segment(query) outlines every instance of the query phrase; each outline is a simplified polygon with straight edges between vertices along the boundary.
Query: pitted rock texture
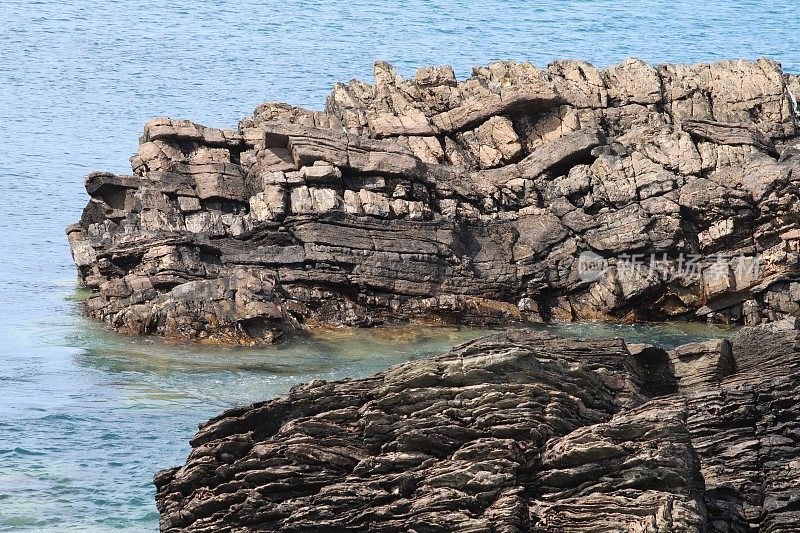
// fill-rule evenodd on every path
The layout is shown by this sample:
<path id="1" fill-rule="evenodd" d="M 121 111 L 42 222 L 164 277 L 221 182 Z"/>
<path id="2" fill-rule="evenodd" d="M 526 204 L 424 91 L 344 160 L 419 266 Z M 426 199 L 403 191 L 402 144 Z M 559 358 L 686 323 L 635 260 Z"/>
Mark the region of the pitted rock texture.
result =
<path id="1" fill-rule="evenodd" d="M 692 344 L 668 351 L 649 345 L 627 345 L 621 340 L 568 340 L 525 330 L 506 332 L 464 344 L 443 355 L 399 365 L 371 378 L 333 382 L 316 381 L 296 387 L 285 397 L 226 412 L 201 426 L 186 465 L 159 473 L 155 479 L 162 531 L 256 531 L 683 532 L 800 531 L 800 320 L 788 319 L 741 330 L 730 339 Z"/>
<path id="2" fill-rule="evenodd" d="M 493 324 L 502 322 L 595 319 L 625 320 L 687 318 L 756 323 L 800 314 L 799 246 L 800 144 L 796 103 L 800 81 L 770 60 L 651 66 L 635 59 L 601 70 L 585 62 L 559 61 L 542 70 L 526 63 L 500 62 L 474 69 L 472 78 L 458 82 L 449 66 L 422 68 L 413 79 L 402 78 L 386 63 L 376 63 L 374 86 L 356 81 L 335 86 L 323 112 L 264 103 L 235 130 L 210 129 L 184 120 L 154 119 L 146 125 L 129 177 L 95 172 L 85 182 L 91 198 L 80 221 L 67 231 L 82 281 L 93 290 L 85 310 L 120 331 L 244 343 L 273 341 L 282 334 L 322 324 L 361 326 L 402 322 Z M 596 278 L 581 277 L 580 256 L 591 251 L 608 267 Z M 659 262 L 623 267 L 653 257 Z"/>

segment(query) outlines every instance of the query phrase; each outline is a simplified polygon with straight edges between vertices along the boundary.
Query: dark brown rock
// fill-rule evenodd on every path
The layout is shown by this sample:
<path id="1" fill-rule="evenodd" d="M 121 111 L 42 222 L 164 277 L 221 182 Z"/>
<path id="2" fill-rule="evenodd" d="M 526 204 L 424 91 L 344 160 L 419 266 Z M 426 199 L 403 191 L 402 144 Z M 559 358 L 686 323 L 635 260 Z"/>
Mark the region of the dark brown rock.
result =
<path id="1" fill-rule="evenodd" d="M 525 330 L 506 332 L 467 343 L 439 356 L 396 366 L 370 378 L 332 382 L 316 381 L 293 388 L 287 396 L 224 413 L 201 426 L 186 464 L 155 476 L 162 531 L 579 531 L 702 532 L 796 531 L 800 526 L 800 455 L 798 419 L 800 412 L 800 331 L 794 319 L 741 330 L 730 339 L 687 345 L 668 352 L 650 345 L 627 345 L 621 340 L 567 340 Z"/>
<path id="2" fill-rule="evenodd" d="M 271 342 L 282 335 L 324 323 L 363 326 L 410 321 L 492 324 L 510 320 L 634 319 L 694 319 L 755 324 L 798 314 L 800 172 L 792 89 L 799 84 L 773 61 L 729 61 L 708 65 L 651 67 L 635 59 L 601 70 L 581 61 L 559 61 L 543 70 L 527 63 L 499 62 L 475 69 L 472 78 L 458 83 L 450 67 L 428 67 L 406 80 L 386 63 L 376 63 L 374 86 L 356 81 L 335 87 L 323 112 L 270 103 L 262 105 L 234 131 L 204 127 L 185 120 L 158 118 L 147 123 L 129 177 L 94 172 L 85 183 L 91 198 L 78 225 L 69 227 L 69 240 L 82 281 L 93 290 L 86 311 L 119 331 L 243 343 Z M 582 254 L 598 254 L 609 268 L 595 277 L 581 276 Z M 634 258 L 646 264 L 628 268 Z"/>

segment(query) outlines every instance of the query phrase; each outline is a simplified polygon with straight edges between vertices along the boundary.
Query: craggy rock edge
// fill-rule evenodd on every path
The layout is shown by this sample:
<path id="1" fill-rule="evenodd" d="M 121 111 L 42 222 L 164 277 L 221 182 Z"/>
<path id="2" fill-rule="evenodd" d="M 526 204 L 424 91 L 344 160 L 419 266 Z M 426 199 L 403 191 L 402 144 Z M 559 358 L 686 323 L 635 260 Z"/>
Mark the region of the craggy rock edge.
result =
<path id="1" fill-rule="evenodd" d="M 160 472 L 155 479 L 162 531 L 501 531 L 772 532 L 800 530 L 800 320 L 790 319 L 740 330 L 731 339 L 690 344 L 668 351 L 649 345 L 627 345 L 621 340 L 568 340 L 530 331 L 510 331 L 466 343 L 443 355 L 395 366 L 371 378 L 331 382 L 317 381 L 294 387 L 287 396 L 225 412 L 201 426 L 185 466 Z"/>
<path id="2" fill-rule="evenodd" d="M 638 60 L 603 69 L 578 61 L 558 61 L 543 70 L 526 63 L 500 62 L 474 69 L 473 77 L 458 83 L 450 67 L 422 68 L 412 80 L 401 77 L 386 63 L 376 63 L 374 86 L 356 81 L 335 86 L 323 113 L 279 104 L 263 104 L 235 130 L 210 129 L 184 120 L 155 119 L 147 123 L 129 177 L 95 172 L 85 179 L 90 200 L 79 222 L 66 230 L 82 281 L 93 290 L 85 312 L 123 332 L 241 343 L 271 342 L 282 334 L 321 324 L 360 326 L 402 322 L 493 324 L 509 321 L 695 319 L 757 323 L 800 314 L 798 198 L 798 77 L 783 73 L 779 63 L 766 60 L 652 67 Z M 580 256 L 590 251 L 609 265 L 595 280 L 580 276 Z M 657 268 L 627 268 L 624 256 L 661 259 Z"/>

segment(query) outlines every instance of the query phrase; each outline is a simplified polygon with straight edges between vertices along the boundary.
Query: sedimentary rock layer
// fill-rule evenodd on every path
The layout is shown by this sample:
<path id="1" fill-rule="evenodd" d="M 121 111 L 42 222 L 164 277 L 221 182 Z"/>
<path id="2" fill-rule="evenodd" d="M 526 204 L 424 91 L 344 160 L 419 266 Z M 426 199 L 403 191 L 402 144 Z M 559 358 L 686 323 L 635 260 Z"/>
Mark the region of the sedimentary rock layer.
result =
<path id="1" fill-rule="evenodd" d="M 464 344 L 441 356 L 399 365 L 371 378 L 333 382 L 316 381 L 293 388 L 287 397 L 228 411 L 201 426 L 186 465 L 156 475 L 157 497 L 163 531 L 354 531 L 587 532 L 610 531 L 665 532 L 800 531 L 800 320 L 788 319 L 741 330 L 730 339 L 691 344 L 668 351 L 649 345 L 627 345 L 621 340 L 568 340 L 530 331 L 511 331 Z"/>
<path id="2" fill-rule="evenodd" d="M 85 181 L 90 200 L 79 223 L 67 228 L 74 259 L 84 283 L 93 290 L 86 312 L 121 331 L 249 343 L 270 341 L 284 333 L 317 324 L 369 325 L 407 321 L 488 324 L 511 320 L 636 319 L 701 318 L 752 324 L 800 313 L 798 198 L 798 121 L 795 100 L 800 81 L 772 61 L 650 66 L 635 59 L 601 70 L 583 62 L 561 60 L 542 70 L 526 63 L 500 62 L 474 69 L 472 77 L 459 83 L 449 67 L 422 68 L 412 80 L 401 77 L 386 63 L 376 63 L 374 86 L 355 81 L 334 88 L 323 113 L 279 104 L 263 104 L 235 130 L 210 129 L 184 120 L 155 119 L 146 124 L 130 177 L 94 172 Z M 601 266 L 587 274 L 580 261 L 587 257 Z"/>

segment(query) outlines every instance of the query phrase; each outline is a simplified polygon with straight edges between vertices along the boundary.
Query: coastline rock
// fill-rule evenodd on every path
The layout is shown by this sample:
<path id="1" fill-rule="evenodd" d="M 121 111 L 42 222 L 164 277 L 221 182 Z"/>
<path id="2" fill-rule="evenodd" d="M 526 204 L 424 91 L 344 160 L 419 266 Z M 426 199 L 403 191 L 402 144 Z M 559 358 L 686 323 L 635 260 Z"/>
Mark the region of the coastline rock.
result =
<path id="1" fill-rule="evenodd" d="M 122 332 L 248 344 L 265 342 L 321 324 L 359 326 L 408 322 L 492 325 L 508 321 L 689 319 L 754 324 L 800 315 L 796 292 L 800 284 L 800 154 L 797 133 L 797 77 L 783 74 L 779 63 L 763 60 L 651 67 L 635 59 L 601 70 L 581 61 L 559 61 L 544 69 L 510 60 L 475 68 L 471 78 L 458 82 L 450 67 L 425 67 L 407 80 L 386 63 L 376 63 L 374 86 L 356 81 L 335 86 L 323 112 L 270 103 L 261 105 L 234 130 L 209 128 L 184 120 L 157 118 L 147 123 L 129 177 L 95 172 L 85 179 L 90 199 L 79 222 L 66 230 L 82 282 L 92 290 L 85 312 Z M 585 271 L 587 256 L 600 271 Z"/>
<path id="2" fill-rule="evenodd" d="M 256 530 L 261 531 L 716 531 L 721 532 L 794 531 L 800 528 L 800 456 L 798 414 L 800 410 L 800 321 L 791 319 L 740 330 L 729 340 L 690 344 L 668 351 L 649 345 L 627 345 L 621 340 L 570 340 L 525 330 L 513 330 L 466 343 L 445 354 L 392 367 L 370 378 L 331 382 L 315 381 L 294 387 L 287 396 L 225 412 L 201 426 L 185 465 L 158 473 L 155 479 L 162 531 Z"/>

